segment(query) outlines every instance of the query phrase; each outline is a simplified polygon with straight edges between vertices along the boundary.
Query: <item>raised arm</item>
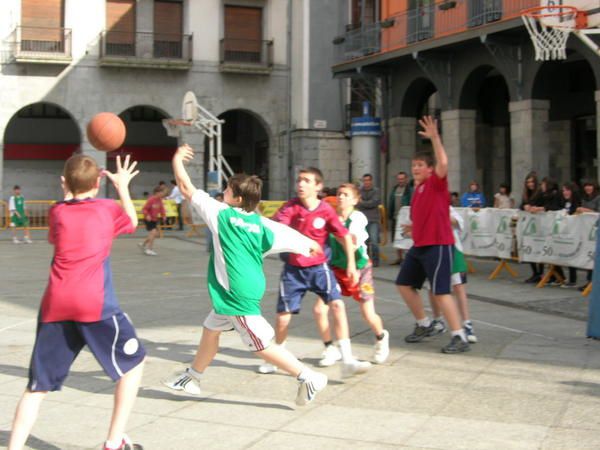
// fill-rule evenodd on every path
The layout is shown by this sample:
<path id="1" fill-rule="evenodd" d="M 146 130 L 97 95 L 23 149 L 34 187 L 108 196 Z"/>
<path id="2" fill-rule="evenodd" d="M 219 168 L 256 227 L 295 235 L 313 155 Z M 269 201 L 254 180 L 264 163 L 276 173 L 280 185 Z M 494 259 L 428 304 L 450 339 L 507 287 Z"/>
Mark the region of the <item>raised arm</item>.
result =
<path id="1" fill-rule="evenodd" d="M 130 182 L 139 172 L 139 170 L 134 170 L 137 164 L 137 160 L 130 163 L 130 155 L 127 155 L 123 164 L 122 165 L 120 156 L 117 156 L 116 164 L 117 166 L 117 170 L 114 174 L 105 170 L 104 173 L 113 183 L 119 195 L 123 209 L 129 217 L 134 228 L 137 227 L 138 221 L 136 210 L 130 196 L 129 187 Z"/>
<path id="2" fill-rule="evenodd" d="M 436 175 L 440 178 L 446 178 L 448 171 L 448 159 L 440 137 L 438 132 L 437 121 L 430 116 L 425 116 L 418 121 L 423 130 L 418 133 L 424 137 L 430 139 L 434 150 L 435 160 L 436 160 L 435 171 Z"/>
<path id="3" fill-rule="evenodd" d="M 190 162 L 194 157 L 194 153 L 192 148 L 189 145 L 185 144 L 178 148 L 173 158 L 172 163 L 174 173 L 176 181 L 182 195 L 189 201 L 197 190 L 195 186 L 193 185 L 189 176 L 184 166 L 184 162 Z"/>

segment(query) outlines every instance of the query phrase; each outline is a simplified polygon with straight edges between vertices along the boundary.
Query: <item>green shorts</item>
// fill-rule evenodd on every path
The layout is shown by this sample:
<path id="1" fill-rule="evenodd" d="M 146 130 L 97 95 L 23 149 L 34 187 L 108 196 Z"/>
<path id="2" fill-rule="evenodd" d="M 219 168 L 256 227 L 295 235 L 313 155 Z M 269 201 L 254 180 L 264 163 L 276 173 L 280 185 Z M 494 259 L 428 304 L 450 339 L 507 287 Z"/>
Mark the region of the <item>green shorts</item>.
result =
<path id="1" fill-rule="evenodd" d="M 459 273 L 463 273 L 467 272 L 468 268 L 465 258 L 463 253 L 454 247 L 454 255 L 452 269 L 451 274 Z"/>
<path id="2" fill-rule="evenodd" d="M 11 221 L 10 226 L 13 227 L 28 227 L 29 225 L 29 219 L 25 216 L 19 216 L 15 214 L 14 213 L 11 217 Z"/>

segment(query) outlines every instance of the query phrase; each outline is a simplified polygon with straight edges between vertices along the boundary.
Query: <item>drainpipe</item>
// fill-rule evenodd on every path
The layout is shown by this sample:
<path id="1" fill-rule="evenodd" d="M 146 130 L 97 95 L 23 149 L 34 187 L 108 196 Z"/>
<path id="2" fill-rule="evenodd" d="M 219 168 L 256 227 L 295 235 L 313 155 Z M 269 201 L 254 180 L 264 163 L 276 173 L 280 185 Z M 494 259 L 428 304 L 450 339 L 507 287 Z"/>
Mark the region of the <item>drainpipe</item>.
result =
<path id="1" fill-rule="evenodd" d="M 287 13 L 287 45 L 286 56 L 288 64 L 288 112 L 288 120 L 286 133 L 288 164 L 288 169 L 287 196 L 288 198 L 292 195 L 293 172 L 293 163 L 292 140 L 291 134 L 292 122 L 292 72 L 291 68 L 292 62 L 292 20 L 293 16 L 292 7 L 292 0 L 288 0 Z"/>

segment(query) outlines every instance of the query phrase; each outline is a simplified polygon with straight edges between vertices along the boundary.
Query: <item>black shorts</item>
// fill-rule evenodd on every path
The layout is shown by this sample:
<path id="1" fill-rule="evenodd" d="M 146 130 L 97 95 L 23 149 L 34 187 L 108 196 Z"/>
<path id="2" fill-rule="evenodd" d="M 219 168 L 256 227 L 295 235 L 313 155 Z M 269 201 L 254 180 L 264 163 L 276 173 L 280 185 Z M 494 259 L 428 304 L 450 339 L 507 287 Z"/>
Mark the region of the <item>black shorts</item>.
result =
<path id="1" fill-rule="evenodd" d="M 416 289 L 421 289 L 425 280 L 429 280 L 434 295 L 442 295 L 451 293 L 451 277 L 454 245 L 431 245 L 433 246 L 416 247 L 412 247 L 406 254 L 399 273 L 396 280 L 396 285 L 410 286 Z"/>
<path id="2" fill-rule="evenodd" d="M 157 229 L 158 223 L 157 221 L 152 221 L 144 220 L 146 228 L 147 231 L 151 231 L 155 229 Z"/>
<path id="3" fill-rule="evenodd" d="M 74 360 L 86 344 L 106 373 L 113 381 L 117 381 L 126 373 L 142 362 L 145 356 L 145 350 L 137 338 L 134 327 L 124 313 L 119 312 L 113 316 L 101 321 L 88 323 L 68 321 L 44 323 L 38 323 L 35 342 L 30 364 L 28 388 L 32 391 L 53 391 L 60 390 Z"/>

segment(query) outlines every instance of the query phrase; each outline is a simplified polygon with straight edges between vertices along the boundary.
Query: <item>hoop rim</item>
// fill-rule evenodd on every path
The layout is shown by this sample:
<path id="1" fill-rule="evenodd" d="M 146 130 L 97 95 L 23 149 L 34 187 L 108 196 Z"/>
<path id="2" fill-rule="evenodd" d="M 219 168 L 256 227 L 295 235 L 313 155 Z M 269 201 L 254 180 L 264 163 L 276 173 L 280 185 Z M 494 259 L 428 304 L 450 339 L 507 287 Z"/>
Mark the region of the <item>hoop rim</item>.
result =
<path id="1" fill-rule="evenodd" d="M 538 6 L 529 8 L 522 11 L 522 16 L 535 20 L 539 20 L 552 17 L 561 17 L 569 15 L 573 15 L 573 21 L 574 25 L 550 24 L 545 24 L 546 26 L 554 28 L 573 30 L 578 28 L 576 19 L 579 14 L 584 12 L 575 7 L 568 5 L 547 5 L 543 6 Z M 547 10 L 556 10 L 555 12 L 545 13 L 541 12 Z"/>
<path id="2" fill-rule="evenodd" d="M 164 119 L 163 122 L 167 123 L 167 124 L 175 126 L 189 126 L 193 125 L 191 120 L 179 119 L 174 119 L 170 118 L 172 119 Z"/>

